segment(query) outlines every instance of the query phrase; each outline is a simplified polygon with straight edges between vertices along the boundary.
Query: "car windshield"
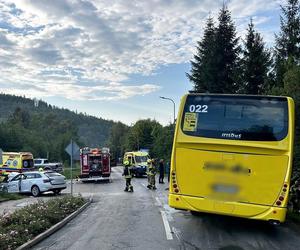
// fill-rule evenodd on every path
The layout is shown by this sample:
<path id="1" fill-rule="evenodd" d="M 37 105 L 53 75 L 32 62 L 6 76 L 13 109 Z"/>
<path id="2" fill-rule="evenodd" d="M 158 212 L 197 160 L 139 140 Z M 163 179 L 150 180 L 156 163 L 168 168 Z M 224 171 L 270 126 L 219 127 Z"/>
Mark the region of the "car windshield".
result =
<path id="1" fill-rule="evenodd" d="M 135 159 L 136 163 L 142 163 L 147 162 L 148 158 L 147 156 L 135 156 Z"/>
<path id="2" fill-rule="evenodd" d="M 34 160 L 34 164 L 41 164 L 42 162 L 42 160 Z"/>

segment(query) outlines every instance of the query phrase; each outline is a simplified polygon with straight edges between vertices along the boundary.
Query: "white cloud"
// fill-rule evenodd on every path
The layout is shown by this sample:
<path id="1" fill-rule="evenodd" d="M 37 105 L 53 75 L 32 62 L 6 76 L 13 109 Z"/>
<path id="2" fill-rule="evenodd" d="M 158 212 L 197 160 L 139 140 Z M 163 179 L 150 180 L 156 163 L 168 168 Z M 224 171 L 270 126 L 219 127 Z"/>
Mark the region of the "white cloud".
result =
<path id="1" fill-rule="evenodd" d="M 133 0 L 129 1 L 121 0 L 21 0 L 17 1 L 9 0 L 0 0 L 0 66 L 2 70 L 0 77 L 0 91 L 18 94 L 26 94 L 34 96 L 63 96 L 70 99 L 117 100 L 150 93 L 159 90 L 158 84 L 127 84 L 131 74 L 149 75 L 162 65 L 188 62 L 194 52 L 196 41 L 200 38 L 206 18 L 210 12 L 217 13 L 223 1 L 197 0 Z M 237 22 L 239 31 L 243 29 L 250 17 L 278 7 L 277 1 L 254 0 L 250 2 L 245 0 L 232 0 L 229 5 Z M 261 16 L 256 18 L 258 23 L 268 22 L 268 17 Z"/>

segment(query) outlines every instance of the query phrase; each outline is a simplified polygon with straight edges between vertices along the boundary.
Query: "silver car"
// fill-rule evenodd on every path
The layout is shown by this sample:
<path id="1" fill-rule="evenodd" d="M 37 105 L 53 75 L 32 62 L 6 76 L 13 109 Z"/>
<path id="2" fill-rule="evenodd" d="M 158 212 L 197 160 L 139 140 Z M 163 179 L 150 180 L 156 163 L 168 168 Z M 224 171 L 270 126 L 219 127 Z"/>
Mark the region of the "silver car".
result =
<path id="1" fill-rule="evenodd" d="M 7 187 L 8 193 L 30 193 L 36 197 L 45 192 L 52 191 L 56 194 L 60 194 L 61 190 L 66 189 L 66 178 L 62 175 L 58 173 L 54 172 L 46 172 L 34 171 L 32 172 L 27 172 L 18 174 L 8 181 Z"/>
<path id="2" fill-rule="evenodd" d="M 1 193 L 5 192 L 3 193 L 7 192 L 7 187 L 8 183 L 12 178 L 18 174 L 20 173 L 16 172 L 12 172 L 10 173 L 9 174 L 9 175 L 3 178 L 0 183 L 0 193 L 3 192 Z"/>

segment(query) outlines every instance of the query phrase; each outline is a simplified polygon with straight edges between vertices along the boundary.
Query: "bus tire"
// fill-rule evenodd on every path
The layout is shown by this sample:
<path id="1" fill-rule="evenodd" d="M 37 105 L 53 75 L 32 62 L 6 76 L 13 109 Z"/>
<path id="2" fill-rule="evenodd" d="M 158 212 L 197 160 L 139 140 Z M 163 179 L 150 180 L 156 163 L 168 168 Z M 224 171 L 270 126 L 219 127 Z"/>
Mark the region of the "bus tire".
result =
<path id="1" fill-rule="evenodd" d="M 200 214 L 200 212 L 195 211 L 191 210 L 190 213 L 194 216 L 199 216 Z"/>
<path id="2" fill-rule="evenodd" d="M 35 197 L 39 196 L 40 192 L 39 187 L 35 185 L 33 186 L 32 186 L 31 190 L 31 194 Z"/>

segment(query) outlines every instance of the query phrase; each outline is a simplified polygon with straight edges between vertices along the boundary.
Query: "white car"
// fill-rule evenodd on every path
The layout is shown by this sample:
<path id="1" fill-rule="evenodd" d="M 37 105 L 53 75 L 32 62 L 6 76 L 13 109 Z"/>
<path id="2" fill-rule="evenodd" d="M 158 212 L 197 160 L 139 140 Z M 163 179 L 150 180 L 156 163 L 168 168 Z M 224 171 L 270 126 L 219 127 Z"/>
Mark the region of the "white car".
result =
<path id="1" fill-rule="evenodd" d="M 44 172 L 35 171 L 31 172 L 26 172 L 18 174 L 8 181 L 7 188 L 8 193 L 30 193 L 36 197 L 40 194 L 45 192 L 52 191 L 56 194 L 60 194 L 61 190 L 66 189 L 66 181 L 64 176 L 58 173 L 54 172 Z"/>
<path id="2" fill-rule="evenodd" d="M 50 163 L 48 159 L 42 158 L 37 158 L 39 159 L 34 159 L 34 165 L 35 169 L 43 168 L 46 171 L 53 171 L 61 173 L 63 172 L 63 164 L 59 162 L 54 163 Z"/>

